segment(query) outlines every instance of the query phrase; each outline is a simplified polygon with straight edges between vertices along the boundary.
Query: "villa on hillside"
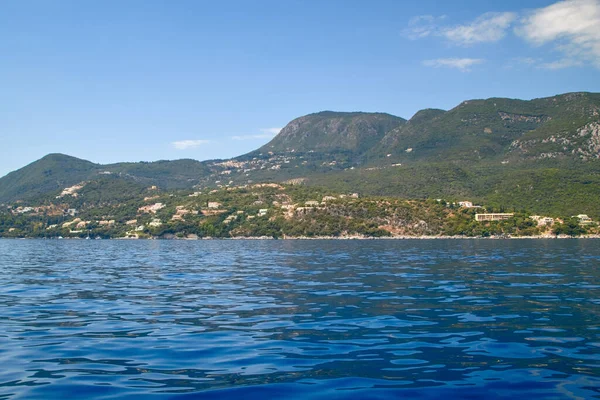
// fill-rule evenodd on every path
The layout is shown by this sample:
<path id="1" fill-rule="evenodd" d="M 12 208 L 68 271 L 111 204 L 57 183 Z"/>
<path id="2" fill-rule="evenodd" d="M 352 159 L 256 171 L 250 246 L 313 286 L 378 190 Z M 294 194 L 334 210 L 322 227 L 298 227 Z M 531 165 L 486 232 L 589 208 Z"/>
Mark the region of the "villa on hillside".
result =
<path id="1" fill-rule="evenodd" d="M 462 202 L 458 202 L 458 204 L 460 207 L 471 208 L 481 208 L 481 206 L 475 205 L 472 202 L 468 201 L 460 201 Z"/>
<path id="2" fill-rule="evenodd" d="M 485 213 L 479 214 L 479 213 L 475 215 L 475 220 L 479 222 L 488 221 L 497 221 L 506 220 L 512 218 L 514 215 L 514 213 Z"/>
<path id="3" fill-rule="evenodd" d="M 162 203 L 156 203 L 152 205 L 141 206 L 143 207 L 138 208 L 138 211 L 146 213 L 152 213 L 156 214 L 161 209 L 166 207 L 166 205 Z"/>
<path id="4" fill-rule="evenodd" d="M 579 224 L 582 225 L 588 225 L 593 223 L 593 221 L 588 215 L 584 214 L 580 214 L 576 216 L 573 216 L 573 218 L 577 218 L 579 220 Z"/>
<path id="5" fill-rule="evenodd" d="M 555 223 L 554 218 L 550 217 L 546 217 L 537 215 L 533 215 L 529 217 L 533 220 L 536 221 L 538 226 L 551 226 Z"/>

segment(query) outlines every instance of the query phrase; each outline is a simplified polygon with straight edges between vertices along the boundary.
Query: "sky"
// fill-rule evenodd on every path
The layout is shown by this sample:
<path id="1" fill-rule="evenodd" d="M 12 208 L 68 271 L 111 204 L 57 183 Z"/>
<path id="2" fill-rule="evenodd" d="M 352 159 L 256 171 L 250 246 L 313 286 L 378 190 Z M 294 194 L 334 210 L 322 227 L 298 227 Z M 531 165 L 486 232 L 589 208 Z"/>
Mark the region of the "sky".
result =
<path id="1" fill-rule="evenodd" d="M 188 158 L 200 160 L 238 156 L 265 144 L 292 119 L 322 110 L 384 112 L 407 118 L 422 108 L 450 109 L 467 99 L 497 97 L 529 99 L 576 91 L 600 92 L 600 0 L 504 0 L 434 0 L 304 0 L 205 1 L 201 0 L 113 0 L 91 1 L 2 0 L 0 6 L 0 177 L 50 153 L 64 153 L 98 163 Z"/>

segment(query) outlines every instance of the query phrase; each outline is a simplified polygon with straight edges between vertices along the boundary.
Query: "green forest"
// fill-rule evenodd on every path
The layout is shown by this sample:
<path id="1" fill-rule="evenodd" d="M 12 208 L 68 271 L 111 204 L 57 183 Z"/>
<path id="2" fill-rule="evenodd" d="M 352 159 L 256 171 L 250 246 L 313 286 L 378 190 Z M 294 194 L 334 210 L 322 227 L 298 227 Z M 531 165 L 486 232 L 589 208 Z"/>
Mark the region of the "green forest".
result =
<path id="1" fill-rule="evenodd" d="M 458 204 L 458 199 L 403 199 L 387 196 L 364 196 L 354 193 L 337 192 L 331 189 L 301 185 L 258 184 L 200 191 L 178 190 L 168 191 L 108 177 L 82 185 L 73 195 L 60 196 L 55 193 L 26 203 L 20 202 L 2 206 L 0 210 L 0 237 L 75 238 L 230 238 L 256 237 L 281 238 L 313 237 L 408 237 L 437 236 L 476 237 L 512 237 L 546 235 L 578 236 L 598 233 L 598 226 L 593 221 L 585 224 L 570 215 L 543 214 L 556 220 L 552 226 L 539 226 L 527 210 L 491 205 L 467 208 Z M 513 213 L 507 220 L 482 222 L 475 221 L 476 213 Z"/>

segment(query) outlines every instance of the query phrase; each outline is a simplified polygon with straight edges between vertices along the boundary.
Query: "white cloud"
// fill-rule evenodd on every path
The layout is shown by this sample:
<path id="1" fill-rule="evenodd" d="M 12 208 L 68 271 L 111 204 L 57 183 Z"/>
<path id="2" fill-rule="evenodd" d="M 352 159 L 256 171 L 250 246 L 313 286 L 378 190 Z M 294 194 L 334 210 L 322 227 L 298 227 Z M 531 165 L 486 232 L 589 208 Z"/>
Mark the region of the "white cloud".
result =
<path id="1" fill-rule="evenodd" d="M 414 40 L 424 38 L 430 36 L 439 34 L 439 23 L 447 17 L 445 16 L 440 16 L 438 17 L 430 15 L 422 15 L 414 17 L 409 20 L 408 27 L 403 32 L 404 36 L 408 37 L 410 39 Z"/>
<path id="2" fill-rule="evenodd" d="M 470 67 L 477 64 L 484 62 L 484 59 L 462 58 L 439 58 L 441 59 L 427 60 L 423 61 L 423 65 L 430 67 L 437 67 L 435 68 L 443 67 L 454 68 L 459 70 L 463 72 L 467 72 L 471 70 Z"/>
<path id="3" fill-rule="evenodd" d="M 567 68 L 577 66 L 581 66 L 584 64 L 580 61 L 571 59 L 562 59 L 551 62 L 543 63 L 542 63 L 538 65 L 539 68 L 546 69 L 555 70 Z"/>
<path id="4" fill-rule="evenodd" d="M 438 17 L 427 15 L 412 17 L 408 24 L 408 28 L 404 30 L 404 35 L 413 40 L 419 39 L 431 36 L 444 37 L 455 44 L 464 45 L 469 45 L 486 42 L 494 42 L 502 39 L 505 35 L 507 30 L 516 19 L 517 15 L 511 12 L 506 12 L 500 13 L 491 12 L 481 15 L 472 22 L 468 24 L 452 26 L 441 26 L 441 22 L 446 16 Z"/>
<path id="5" fill-rule="evenodd" d="M 176 149 L 179 150 L 185 150 L 198 147 L 212 142 L 209 140 L 200 139 L 198 140 L 187 140 L 175 141 L 170 144 Z"/>
<path id="6" fill-rule="evenodd" d="M 231 139 L 236 140 L 241 140 L 264 139 L 270 139 L 277 135 L 281 130 L 283 128 L 264 128 L 259 130 L 264 133 L 260 134 L 246 135 L 232 136 Z"/>
<path id="7" fill-rule="evenodd" d="M 490 12 L 483 14 L 470 23 L 459 25 L 442 24 L 445 17 L 425 15 L 412 18 L 403 34 L 413 40 L 429 37 L 445 38 L 453 44 L 467 46 L 479 43 L 496 42 L 503 38 L 511 26 L 516 25 L 513 31 L 527 42 L 535 46 L 549 45 L 560 55 L 553 60 L 547 61 L 531 58 L 523 58 L 516 63 L 552 70 L 578 66 L 593 65 L 600 69 L 600 0 L 560 0 L 548 6 L 528 11 L 514 12 Z M 441 59 L 425 61 L 424 65 L 454 67 L 467 72 L 475 59 Z M 522 17 L 517 22 L 519 13 Z"/>
<path id="8" fill-rule="evenodd" d="M 498 41 L 504 37 L 506 32 L 518 16 L 514 13 L 510 12 L 496 13 L 490 12 L 480 16 L 470 24 L 454 26 L 442 29 L 441 34 L 449 40 L 460 45 L 469 45 L 486 42 L 494 42 Z"/>
<path id="9" fill-rule="evenodd" d="M 539 58 L 529 57 L 515 57 L 506 61 L 503 66 L 504 69 L 518 69 L 529 68 L 527 69 L 534 68 L 540 68 L 540 64 L 542 64 L 543 60 Z"/>
<path id="10" fill-rule="evenodd" d="M 258 134 L 254 135 L 244 135 L 232 136 L 231 139 L 236 140 L 243 140 L 262 139 L 268 139 L 273 138 L 273 134 Z"/>
<path id="11" fill-rule="evenodd" d="M 556 49 L 564 54 L 565 58 L 541 66 L 547 68 L 556 69 L 579 65 L 586 63 L 593 63 L 600 69 L 600 0 L 564 0 L 543 8 L 534 10 L 527 16 L 522 19 L 521 24 L 515 31 L 534 45 L 553 43 Z"/>
<path id="12" fill-rule="evenodd" d="M 535 58 L 531 57 L 518 57 L 513 60 L 520 64 L 531 65 L 537 64 L 539 60 Z"/>
<path id="13" fill-rule="evenodd" d="M 276 135 L 280 132 L 282 128 L 262 128 L 264 129 L 260 129 L 260 131 L 266 134 Z"/>

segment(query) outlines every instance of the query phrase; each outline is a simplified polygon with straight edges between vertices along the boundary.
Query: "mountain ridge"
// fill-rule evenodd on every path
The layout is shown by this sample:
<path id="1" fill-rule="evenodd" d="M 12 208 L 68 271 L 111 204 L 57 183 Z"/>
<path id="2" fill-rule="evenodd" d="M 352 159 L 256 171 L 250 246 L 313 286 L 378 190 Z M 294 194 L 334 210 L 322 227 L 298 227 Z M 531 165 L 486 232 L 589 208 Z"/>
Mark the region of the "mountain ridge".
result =
<path id="1" fill-rule="evenodd" d="M 542 203 L 567 211 L 572 209 L 560 204 L 577 195 L 586 212 L 597 212 L 593 198 L 599 194 L 600 174 L 600 93 L 574 92 L 529 100 L 497 98 L 466 100 L 449 110 L 427 109 L 418 111 L 408 120 L 385 113 L 324 111 L 303 116 L 290 121 L 273 140 L 254 151 L 231 159 L 199 161 L 190 159 L 133 163 L 97 164 L 61 154 L 50 154 L 0 179 L 0 202 L 11 202 L 55 195 L 64 188 L 85 181 L 101 179 L 106 174 L 133 184 L 171 189 L 236 186 L 256 182 L 303 182 L 310 185 L 338 186 L 342 189 L 368 193 L 413 197 L 468 196 L 514 206 L 520 202 L 535 209 Z M 543 191 L 558 188 L 548 202 Z M 530 192 L 522 192 L 521 187 L 531 187 Z"/>

